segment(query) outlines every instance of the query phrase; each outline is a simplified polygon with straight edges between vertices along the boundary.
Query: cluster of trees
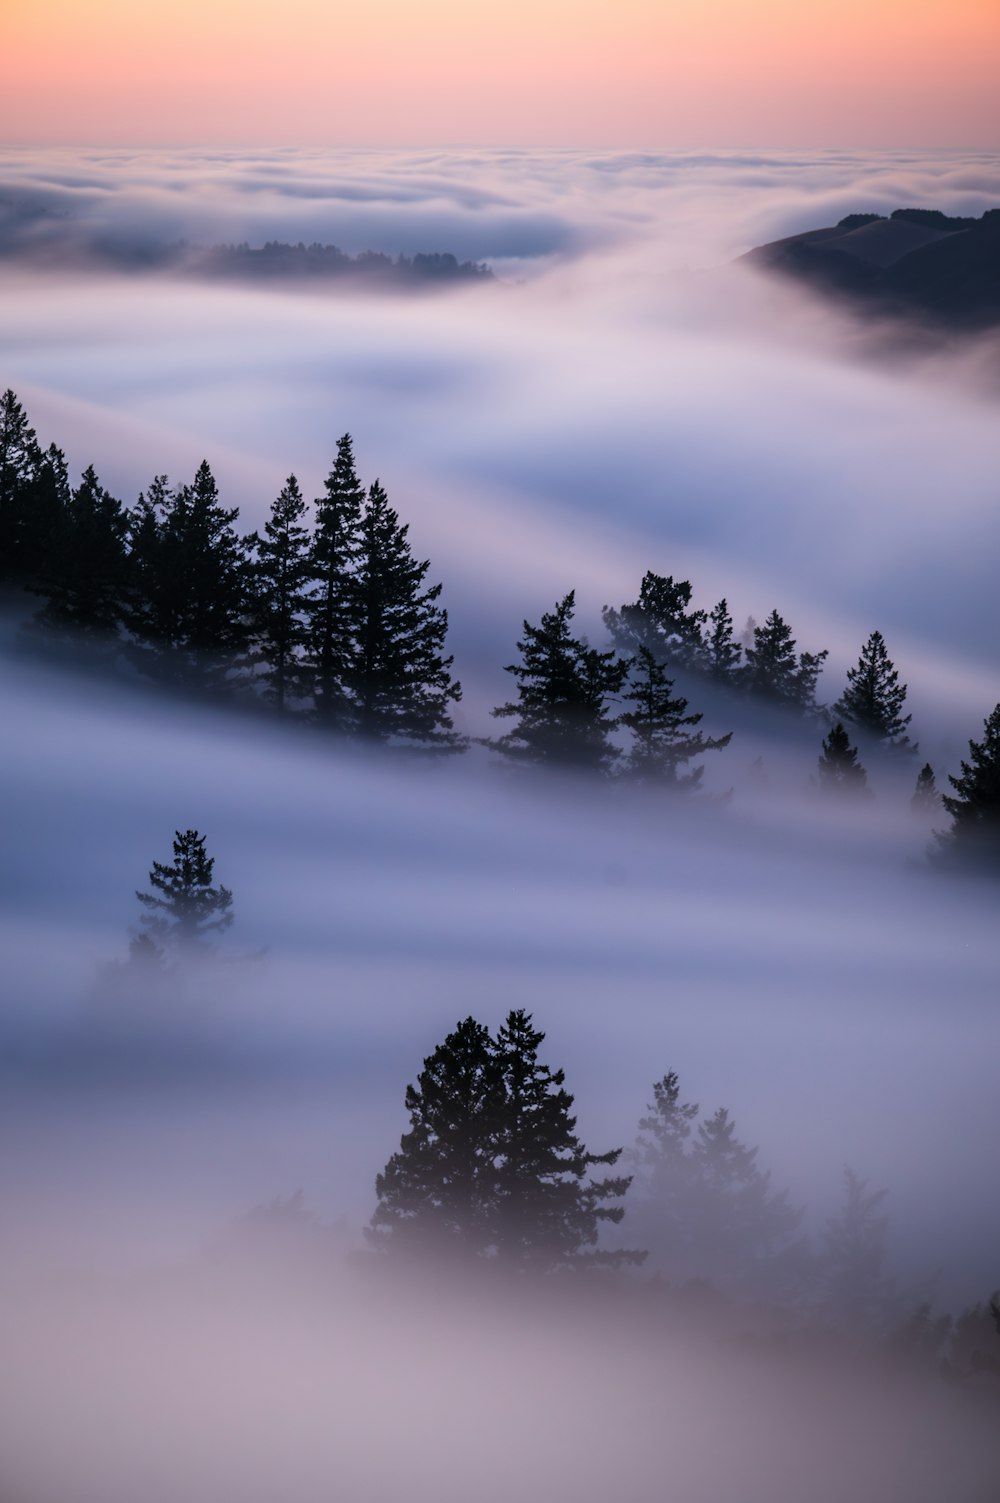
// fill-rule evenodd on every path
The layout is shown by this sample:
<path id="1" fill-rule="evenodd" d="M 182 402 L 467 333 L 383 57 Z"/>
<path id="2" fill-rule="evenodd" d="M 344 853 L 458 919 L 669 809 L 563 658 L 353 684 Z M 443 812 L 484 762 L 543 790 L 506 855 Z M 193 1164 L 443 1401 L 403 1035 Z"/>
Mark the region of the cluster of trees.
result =
<path id="1" fill-rule="evenodd" d="M 930 1314 L 930 1282 L 906 1284 L 889 1267 L 885 1189 L 873 1189 L 851 1169 L 845 1167 L 842 1204 L 815 1242 L 802 1231 L 804 1212 L 759 1164 L 759 1150 L 742 1141 L 726 1108 L 701 1117 L 698 1104 L 682 1101 L 678 1076 L 672 1070 L 656 1082 L 633 1146 L 592 1153 L 581 1140 L 563 1070 L 550 1067 L 539 1055 L 546 1037 L 525 1008 L 512 1009 L 495 1033 L 469 1015 L 429 1055 L 404 1096 L 409 1125 L 376 1180 L 376 1208 L 364 1233 L 370 1251 L 389 1262 L 542 1277 L 643 1267 L 676 1288 L 711 1291 L 731 1301 L 801 1309 L 834 1328 L 887 1334 L 914 1352 L 940 1352 L 948 1338 L 962 1365 L 1000 1371 L 996 1358 L 980 1350 L 991 1316 L 982 1305 L 955 1321 Z M 147 891 L 136 892 L 142 910 L 129 961 L 169 976 L 178 965 L 212 958 L 215 938 L 232 924 L 233 893 L 214 881 L 214 862 L 197 830 L 175 831 L 172 862 L 153 862 Z M 260 1208 L 241 1224 L 244 1231 L 314 1236 L 315 1226 L 298 1195 Z M 607 1245 L 627 1213 L 629 1247 Z M 1000 1304 L 995 1297 L 991 1315 L 1000 1329 Z"/>
<path id="2" fill-rule="evenodd" d="M 211 468 L 203 461 L 191 483 L 174 486 L 158 475 L 131 509 L 112 496 L 89 466 L 76 489 L 70 486 L 64 454 L 54 446 L 43 452 L 16 397 L 9 390 L 0 401 L 0 585 L 26 587 L 45 599 L 36 623 L 44 628 L 69 630 L 124 654 L 140 672 L 165 685 L 199 692 L 251 686 L 279 712 L 298 710 L 333 730 L 358 732 L 375 739 L 445 746 L 460 744 L 449 712 L 462 693 L 444 649 L 448 616 L 438 602 L 442 586 L 426 584 L 429 563 L 414 558 L 407 534 L 378 480 L 365 490 L 357 477 L 350 435 L 343 436 L 310 525 L 298 481 L 291 475 L 273 504 L 262 535 L 236 533 L 238 510 L 222 507 Z"/>
<path id="3" fill-rule="evenodd" d="M 72 489 L 64 454 L 53 445 L 43 452 L 16 396 L 9 389 L 0 401 L 0 586 L 30 590 L 44 599 L 35 628 L 72 631 L 121 655 L 144 675 L 177 689 L 252 693 L 280 714 L 299 716 L 334 731 L 396 744 L 455 751 L 469 744 L 451 718 L 462 691 L 445 645 L 448 626 L 439 584 L 427 584 L 430 562 L 415 559 L 407 533 L 377 479 L 367 490 L 358 478 L 350 435 L 344 435 L 312 517 L 295 476 L 288 477 L 260 534 L 236 532 L 237 510 L 223 508 L 209 464 L 202 463 L 191 483 L 174 486 L 158 475 L 132 509 L 110 495 L 90 466 Z M 524 621 L 518 661 L 506 665 L 517 693 L 492 713 L 511 724 L 501 735 L 475 738 L 514 761 L 569 767 L 668 789 L 697 789 L 704 773 L 700 757 L 727 747 L 733 732 L 710 737 L 677 683 L 723 687 L 733 708 L 741 695 L 827 724 L 816 780 L 822 790 L 864 795 L 869 783 L 851 736 L 863 743 L 866 758 L 914 755 L 902 684 L 881 632 L 872 632 L 831 711 L 816 704 L 817 680 L 828 652 L 799 651 L 791 627 L 775 609 L 760 626 L 751 619 L 738 641 L 726 598 L 707 611 L 693 607 L 691 583 L 649 571 L 634 601 L 602 611 L 611 645 L 599 649 L 573 630 L 575 596 L 572 590 L 535 624 Z M 1000 865 L 1000 706 L 947 797 L 938 794 L 929 764 L 918 775 L 912 803 L 927 813 L 943 806 L 954 820 L 936 854 Z"/>

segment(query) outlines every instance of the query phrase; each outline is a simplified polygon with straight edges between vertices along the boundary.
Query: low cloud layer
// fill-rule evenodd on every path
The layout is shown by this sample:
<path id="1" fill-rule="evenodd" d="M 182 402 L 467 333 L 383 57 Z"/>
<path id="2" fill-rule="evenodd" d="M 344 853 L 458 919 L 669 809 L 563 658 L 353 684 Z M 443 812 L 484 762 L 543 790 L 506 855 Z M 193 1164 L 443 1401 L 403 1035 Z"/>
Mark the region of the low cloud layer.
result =
<path id="1" fill-rule="evenodd" d="M 783 736 L 744 715 L 729 749 L 710 758 L 705 785 L 729 804 L 680 806 L 508 775 L 482 747 L 451 762 L 411 765 L 180 707 L 34 664 L 4 648 L 7 878 L 0 931 L 9 960 L 0 1141 L 9 1211 L 0 1247 L 24 1294 L 16 1351 L 42 1335 L 23 1410 L 51 1392 L 62 1335 L 37 1266 L 136 1267 L 192 1257 L 232 1214 L 301 1186 L 321 1217 L 347 1216 L 349 1240 L 372 1212 L 373 1181 L 404 1129 L 403 1089 L 444 1034 L 470 1012 L 493 1028 L 512 1005 L 529 1008 L 575 1094 L 585 1141 L 598 1148 L 630 1143 L 654 1080 L 674 1067 L 690 1100 L 726 1107 L 819 1233 L 838 1198 L 844 1163 L 889 1191 L 892 1258 L 914 1280 L 942 1270 L 936 1296 L 954 1309 L 996 1287 L 997 1030 L 993 891 L 932 878 L 922 864 L 930 832 L 908 809 L 915 768 L 871 770 L 878 797 L 857 817 L 813 797 L 816 727 Z M 303 154 L 6 152 L 0 160 L 7 260 L 0 283 L 1 385 L 15 388 L 39 431 L 130 503 L 157 471 L 185 481 L 206 455 L 244 530 L 260 524 L 290 469 L 317 495 L 340 433 L 351 431 L 363 479 L 381 478 L 449 607 L 464 730 L 489 733 L 521 627 L 575 587 L 579 625 L 601 641 L 600 606 L 634 599 L 645 569 L 692 579 L 699 607 L 727 596 L 737 622 L 779 608 L 805 649 L 831 649 L 819 696 L 831 703 L 868 632 L 879 628 L 909 688 L 914 733 L 943 781 L 1000 696 L 997 643 L 996 341 L 894 341 L 727 263 L 750 245 L 860 211 L 917 203 L 969 215 L 1000 203 L 1000 167 L 989 155 L 434 153 Z M 91 1359 L 94 1321 L 111 1310 L 111 1367 L 149 1378 L 148 1353 L 169 1348 L 151 1439 L 204 1436 L 190 1410 L 176 1332 L 201 1333 L 223 1379 L 234 1359 L 245 1386 L 214 1413 L 222 1432 L 254 1436 L 274 1352 L 289 1352 L 298 1395 L 352 1389 L 344 1410 L 364 1437 L 384 1396 L 301 1335 L 320 1308 L 331 1344 L 405 1363 L 419 1340 L 348 1299 L 231 1320 L 186 1288 L 166 1317 L 144 1287 L 127 1310 L 90 1286 L 62 1312 L 80 1338 L 55 1400 L 88 1459 L 80 1497 L 134 1497 L 135 1457 L 106 1455 L 100 1395 L 127 1415 L 127 1391 Z M 504 279 L 427 299 L 210 286 L 161 277 L 90 275 L 32 265 L 31 247 L 103 237 L 333 241 L 347 250 L 440 251 L 495 261 Z M 108 1010 L 106 962 L 123 954 L 150 862 L 167 858 L 174 829 L 202 830 L 236 901 L 233 956 L 163 1020 Z M 789 1428 L 774 1422 L 777 1468 L 754 1464 L 760 1498 L 895 1497 L 882 1484 L 939 1398 L 887 1398 L 872 1428 L 848 1383 Z M 664 1455 L 648 1438 L 645 1380 L 618 1392 L 636 1464 L 602 1489 L 645 1496 Z M 255 1452 L 223 1445 L 211 1497 L 254 1497 L 246 1476 L 287 1464 L 273 1411 Z M 752 1496 L 745 1467 L 712 1469 L 712 1437 L 681 1454 L 693 1497 Z M 322 1414 L 305 1405 L 300 1497 L 331 1475 Z M 338 1453 L 360 1497 L 382 1498 L 399 1479 L 346 1443 Z M 26 1491 L 65 1490 L 63 1474 L 30 1444 L 10 1452 Z M 946 1406 L 967 1469 L 949 1494 L 976 1497 L 982 1441 Z M 444 1407 L 464 1401 L 448 1377 L 464 1349 L 449 1324 L 432 1392 Z M 906 1497 L 938 1499 L 944 1444 L 907 1477 Z M 621 1350 L 657 1387 L 655 1433 L 662 1436 L 662 1358 Z M 772 1373 L 760 1412 L 785 1415 L 792 1380 Z M 717 1377 L 714 1356 L 684 1401 L 698 1417 Z M 164 1497 L 199 1495 L 187 1471 L 169 1465 Z M 522 1452 L 556 1475 L 565 1453 L 540 1441 Z M 853 1481 L 837 1427 L 847 1426 L 869 1491 Z M 737 1381 L 721 1407 L 734 1416 L 755 1384 Z M 706 706 L 713 735 L 732 729 L 719 702 Z M 589 1372 L 595 1345 L 581 1335 L 573 1358 Z M 758 754 L 769 768 L 765 793 L 751 771 Z M 567 1472 L 578 1498 L 593 1481 Z"/>

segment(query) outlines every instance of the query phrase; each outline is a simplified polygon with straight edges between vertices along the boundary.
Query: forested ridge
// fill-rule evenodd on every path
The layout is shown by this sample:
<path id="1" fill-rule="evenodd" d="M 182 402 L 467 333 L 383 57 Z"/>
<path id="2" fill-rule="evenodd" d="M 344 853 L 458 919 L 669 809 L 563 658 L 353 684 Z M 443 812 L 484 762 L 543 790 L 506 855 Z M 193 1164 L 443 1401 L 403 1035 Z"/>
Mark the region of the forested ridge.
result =
<path id="1" fill-rule="evenodd" d="M 738 632 L 725 597 L 709 609 L 695 606 L 691 582 L 647 571 L 634 601 L 602 609 L 608 645 L 596 646 L 574 631 L 575 593 L 572 589 L 535 623 L 523 621 L 515 661 L 504 665 L 515 693 L 491 712 L 503 724 L 497 734 L 471 736 L 456 727 L 453 712 L 463 694 L 447 644 L 448 617 L 428 561 L 415 556 L 408 531 L 378 480 L 361 484 L 350 434 L 342 436 L 321 494 L 309 505 L 294 474 L 288 476 L 260 533 L 238 531 L 239 509 L 225 507 L 207 461 L 183 484 L 157 474 L 131 507 L 112 495 L 90 465 L 74 488 L 65 453 L 54 444 L 43 450 L 17 395 L 8 390 L 0 401 L 0 584 L 26 618 L 23 633 L 36 643 L 85 642 L 106 664 L 176 692 L 258 705 L 288 720 L 386 745 L 455 753 L 478 741 L 511 762 L 565 768 L 652 788 L 691 793 L 702 784 L 705 754 L 725 752 L 735 733 L 707 734 L 691 698 L 700 688 L 738 717 L 740 704 L 766 706 L 816 727 L 816 762 L 806 770 L 818 792 L 857 800 L 872 796 L 865 764 L 915 756 L 903 684 L 879 630 L 869 634 L 838 698 L 829 708 L 817 702 L 817 687 L 828 651 L 802 649 L 778 608 Z M 916 772 L 911 803 L 918 814 L 950 814 L 952 828 L 935 836 L 935 860 L 1000 870 L 1000 710 L 997 705 L 943 796 L 929 763 Z"/>

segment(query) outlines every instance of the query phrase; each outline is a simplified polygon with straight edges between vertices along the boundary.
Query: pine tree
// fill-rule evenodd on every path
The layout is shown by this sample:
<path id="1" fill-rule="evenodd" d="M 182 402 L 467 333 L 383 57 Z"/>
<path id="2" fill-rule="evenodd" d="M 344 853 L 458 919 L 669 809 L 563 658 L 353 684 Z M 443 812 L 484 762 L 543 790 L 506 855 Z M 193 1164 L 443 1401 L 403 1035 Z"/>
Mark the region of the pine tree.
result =
<path id="1" fill-rule="evenodd" d="M 819 786 L 825 792 L 857 794 L 867 792 L 867 774 L 858 760 L 857 748 L 850 746 L 847 731 L 839 721 L 822 742 L 822 752 L 818 760 Z"/>
<path id="2" fill-rule="evenodd" d="M 857 665 L 847 671 L 848 686 L 833 708 L 834 713 L 871 738 L 883 749 L 916 752 L 916 745 L 910 742 L 906 729 L 912 717 L 900 715 L 907 693 L 907 686 L 899 683 L 898 673 L 888 655 L 883 637 L 878 631 L 873 631 L 862 650 Z"/>
<path id="3" fill-rule="evenodd" d="M 640 1234 L 650 1245 L 651 1255 L 669 1278 L 679 1280 L 706 1279 L 723 1292 L 759 1297 L 798 1294 L 809 1275 L 808 1253 L 798 1230 L 804 1212 L 791 1205 L 786 1191 L 772 1191 L 769 1174 L 757 1166 L 758 1150 L 740 1142 L 728 1112 L 722 1108 L 693 1130 L 699 1107 L 680 1103 L 677 1075 L 672 1072 L 654 1087 L 654 1104 L 641 1121 L 636 1153 L 636 1201 L 633 1214 Z"/>
<path id="4" fill-rule="evenodd" d="M 623 1197 L 629 1177 L 587 1178 L 595 1165 L 614 1165 L 621 1150 L 591 1155 L 577 1137 L 563 1074 L 538 1063 L 537 1050 L 544 1038 L 523 1010 L 511 1011 L 495 1039 L 470 1016 L 426 1059 L 417 1086 L 408 1086 L 405 1100 L 411 1126 L 375 1184 L 378 1204 L 367 1233 L 371 1245 L 397 1253 L 486 1262 L 497 1268 L 547 1273 L 597 1262 L 614 1265 L 642 1259 L 639 1253 L 595 1251 L 600 1225 L 620 1222 L 624 1209 L 605 1203 Z"/>
<path id="5" fill-rule="evenodd" d="M 734 639 L 734 625 L 725 597 L 711 611 L 708 618 L 709 628 L 704 643 L 703 664 L 708 675 L 720 683 L 733 684 L 738 680 L 743 650 L 739 642 Z"/>
<path id="6" fill-rule="evenodd" d="M 564 1072 L 538 1063 L 538 1049 L 546 1035 L 532 1026 L 531 1015 L 523 1010 L 511 1011 L 496 1038 L 492 1053 L 499 1072 L 499 1098 L 496 1116 L 496 1156 L 495 1255 L 504 1265 L 547 1272 L 591 1262 L 614 1266 L 642 1261 L 643 1254 L 629 1251 L 595 1251 L 601 1225 L 620 1223 L 625 1207 L 605 1202 L 621 1201 L 631 1182 L 631 1175 L 588 1180 L 587 1175 L 596 1165 L 613 1166 L 620 1158 L 621 1148 L 601 1154 L 590 1153 L 575 1134 L 576 1120 L 571 1114 L 573 1098 L 564 1088 Z"/>
<path id="7" fill-rule="evenodd" d="M 378 481 L 371 486 L 360 525 L 356 572 L 353 582 L 354 637 L 343 682 L 350 694 L 359 731 L 372 739 L 455 749 L 464 743 L 454 730 L 449 707 L 461 698 L 461 685 L 451 677 L 452 657 L 443 655 L 448 623 L 447 613 L 438 603 L 442 585 L 423 586 L 431 564 L 414 560 L 408 539 L 408 525 L 401 525 Z"/>
<path id="8" fill-rule="evenodd" d="M 828 654 L 826 649 L 817 654 L 803 652 L 796 656 L 796 644 L 789 626 L 776 610 L 772 610 L 763 626 L 754 626 L 753 645 L 746 648 L 742 683 L 748 691 L 782 705 L 806 713 L 815 708 L 815 689 L 822 665 Z"/>
<path id="9" fill-rule="evenodd" d="M 356 646 L 357 606 L 354 577 L 358 562 L 364 490 L 357 476 L 351 436 L 345 433 L 338 442 L 336 458 L 325 483 L 324 495 L 315 502 L 315 527 L 311 553 L 312 571 L 315 583 L 308 626 L 308 665 L 312 677 L 315 719 L 330 730 L 353 730 L 357 722 L 347 685 Z"/>
<path id="10" fill-rule="evenodd" d="M 702 630 L 707 619 L 705 611 L 689 609 L 692 592 L 691 582 L 659 576 L 649 570 L 642 579 L 638 600 L 617 610 L 605 606 L 602 615 L 615 648 L 626 655 L 632 655 L 645 646 L 658 662 L 689 669 L 701 667 L 704 656 Z"/>
<path id="11" fill-rule="evenodd" d="M 211 950 L 209 935 L 224 931 L 232 924 L 232 893 L 222 885 L 212 887 L 214 860 L 205 852 L 205 838 L 193 830 L 175 832 L 172 864 L 154 862 L 149 875 L 150 886 L 156 890 L 152 893 L 136 892 L 136 896 L 145 911 L 140 920 L 140 932 L 133 944 L 133 956 L 141 958 L 169 952 L 190 956 Z"/>
<path id="12" fill-rule="evenodd" d="M 19 583 L 32 576 L 35 561 L 28 539 L 32 521 L 31 506 L 34 485 L 41 465 L 41 453 L 35 432 L 14 392 L 8 388 L 0 399 L 0 582 Z"/>
<path id="13" fill-rule="evenodd" d="M 610 738 L 618 719 L 608 713 L 608 700 L 621 691 L 630 667 L 629 659 L 620 659 L 614 651 L 602 652 L 590 648 L 585 638 L 574 638 L 570 631 L 576 597 L 572 591 L 549 613 L 544 613 L 539 627 L 523 622 L 524 637 L 517 645 L 523 660 L 504 669 L 518 679 L 518 703 L 509 702 L 492 710 L 495 717 L 518 717 L 515 728 L 488 744 L 512 758 L 606 773 L 620 754 Z"/>
<path id="14" fill-rule="evenodd" d="M 135 658 L 143 670 L 166 681 L 199 688 L 221 687 L 249 640 L 250 602 L 248 544 L 233 530 L 239 509 L 227 510 L 220 505 L 216 483 L 208 462 L 202 462 L 192 484 L 170 489 L 165 477 L 157 477 L 130 518 L 131 550 L 131 601 L 125 622 L 141 644 Z"/>
<path id="15" fill-rule="evenodd" d="M 458 1025 L 425 1061 L 416 1086 L 407 1085 L 405 1102 L 411 1126 L 376 1181 L 377 1206 L 366 1236 L 372 1246 L 408 1255 L 472 1259 L 486 1255 L 494 1240 L 496 1111 L 499 1092 L 499 1073 L 488 1030 L 470 1016 Z"/>
<path id="16" fill-rule="evenodd" d="M 917 776 L 914 792 L 911 798 L 911 807 L 915 814 L 928 815 L 938 813 L 942 807 L 942 797 L 937 788 L 934 771 L 930 763 L 926 763 L 921 769 Z"/>
<path id="17" fill-rule="evenodd" d="M 272 506 L 262 539 L 258 542 L 253 570 L 253 609 L 256 659 L 262 664 L 265 695 L 282 714 L 291 698 L 300 698 L 304 695 L 302 652 L 306 642 L 312 568 L 309 552 L 309 531 L 303 521 L 307 509 L 295 476 L 291 474 Z"/>
<path id="18" fill-rule="evenodd" d="M 97 638 L 112 638 L 117 632 L 125 606 L 128 563 L 126 553 L 128 518 L 121 504 L 101 484 L 91 465 L 62 509 L 58 525 L 50 541 L 47 560 L 37 590 L 48 598 L 40 616 L 45 623 L 71 627 Z M 59 484 L 58 472 L 54 473 L 54 483 Z"/>
<path id="19" fill-rule="evenodd" d="M 731 738 L 731 732 L 720 738 L 711 738 L 684 728 L 697 726 L 703 718 L 701 713 L 687 714 L 688 700 L 673 693 L 673 680 L 666 677 L 666 671 L 646 646 L 641 645 L 634 663 L 629 688 L 622 698 L 636 707 L 618 718 L 633 733 L 633 743 L 626 765 L 626 773 L 640 782 L 659 787 L 691 790 L 700 784 L 704 770 L 702 765 L 684 773 L 682 767 L 706 751 L 726 748 Z"/>
<path id="20" fill-rule="evenodd" d="M 985 721 L 982 741 L 969 740 L 969 761 L 961 760 L 959 777 L 948 775 L 955 794 L 943 796 L 942 801 L 953 822 L 949 831 L 937 834 L 937 856 L 940 861 L 996 874 L 1000 871 L 1000 703 Z"/>

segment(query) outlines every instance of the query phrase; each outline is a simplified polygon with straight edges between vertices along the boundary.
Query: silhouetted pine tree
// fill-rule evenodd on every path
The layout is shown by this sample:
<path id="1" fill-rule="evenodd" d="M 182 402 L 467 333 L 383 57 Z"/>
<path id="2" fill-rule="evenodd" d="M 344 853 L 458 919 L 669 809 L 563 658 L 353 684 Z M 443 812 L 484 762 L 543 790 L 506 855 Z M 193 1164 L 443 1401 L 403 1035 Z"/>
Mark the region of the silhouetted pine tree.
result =
<path id="1" fill-rule="evenodd" d="M 776 610 L 772 610 L 763 626 L 754 626 L 753 645 L 746 648 L 742 683 L 748 691 L 784 706 L 806 712 L 815 708 L 815 689 L 822 665 L 828 654 L 826 650 L 816 654 L 795 652 L 796 643 L 789 626 Z"/>
<path id="2" fill-rule="evenodd" d="M 692 591 L 690 582 L 659 576 L 648 570 L 642 581 L 637 601 L 618 610 L 605 606 L 602 615 L 615 648 L 627 655 L 635 654 L 640 647 L 646 647 L 658 662 L 691 669 L 702 666 L 704 655 L 702 632 L 707 616 L 703 610 L 689 610 Z"/>
<path id="3" fill-rule="evenodd" d="M 928 815 L 938 813 L 942 807 L 942 796 L 937 788 L 933 768 L 928 762 L 921 769 L 917 776 L 914 792 L 911 798 L 911 807 L 915 813 Z"/>
<path id="4" fill-rule="evenodd" d="M 153 893 L 135 892 L 145 911 L 140 919 L 140 933 L 133 945 L 133 955 L 142 958 L 153 953 L 172 953 L 190 956 L 210 950 L 209 935 L 223 931 L 232 924 L 232 894 L 225 886 L 212 887 L 214 860 L 205 852 L 205 839 L 195 831 L 175 832 L 172 864 L 154 862 L 148 877 Z"/>
<path id="5" fill-rule="evenodd" d="M 615 1164 L 621 1150 L 595 1156 L 578 1139 L 563 1074 L 538 1063 L 537 1050 L 545 1035 L 532 1028 L 530 1014 L 511 1011 L 496 1039 L 470 1016 L 426 1060 L 417 1084 L 405 1092 L 411 1127 L 376 1182 L 378 1204 L 366 1236 L 373 1246 L 404 1254 L 487 1261 L 496 1267 L 545 1273 L 595 1262 L 610 1264 L 641 1260 L 641 1253 L 595 1250 L 600 1225 L 620 1222 L 623 1208 L 604 1203 L 622 1198 L 630 1178 L 588 1179 L 591 1167 Z"/>
<path id="6" fill-rule="evenodd" d="M 729 612 L 727 602 L 724 597 L 711 611 L 708 618 L 709 628 L 704 639 L 703 666 L 710 677 L 723 684 L 734 684 L 738 681 L 743 650 L 739 642 L 735 640 L 733 620 Z"/>
<path id="7" fill-rule="evenodd" d="M 425 1061 L 416 1086 L 407 1085 L 405 1103 L 411 1125 L 375 1183 L 378 1204 L 366 1234 L 371 1246 L 406 1255 L 475 1259 L 490 1251 L 495 1237 L 496 1178 L 494 1163 L 499 1076 L 488 1029 L 468 1016 Z"/>
<path id="8" fill-rule="evenodd" d="M 495 717 L 518 717 L 514 729 L 487 744 L 513 758 L 551 765 L 562 765 L 597 772 L 607 772 L 621 753 L 609 739 L 618 719 L 608 713 L 608 700 L 621 691 L 630 667 L 629 659 L 620 659 L 614 651 L 601 652 L 590 648 L 585 638 L 573 638 L 570 630 L 576 597 L 572 591 L 549 613 L 543 614 L 540 627 L 523 622 L 524 637 L 517 644 L 523 660 L 504 669 L 518 679 L 518 703 L 509 702 L 492 710 Z"/>
<path id="9" fill-rule="evenodd" d="M 619 716 L 619 721 L 632 732 L 633 740 L 625 768 L 628 775 L 646 784 L 675 789 L 693 789 L 700 783 L 705 769 L 700 766 L 684 773 L 680 770 L 694 758 L 710 750 L 722 749 L 728 745 L 732 732 L 720 738 L 709 738 L 698 732 L 692 733 L 684 728 L 697 726 L 703 718 L 701 713 L 687 714 L 688 700 L 673 694 L 673 680 L 666 677 L 666 671 L 646 646 L 640 646 L 633 666 L 628 689 L 622 698 L 635 707 Z"/>
<path id="10" fill-rule="evenodd" d="M 157 477 L 131 516 L 130 602 L 125 621 L 141 645 L 135 659 L 144 672 L 168 682 L 202 688 L 221 686 L 248 643 L 250 626 L 250 569 L 246 543 L 233 528 L 239 509 L 226 510 L 220 505 L 216 483 L 207 462 L 202 462 L 192 484 L 170 490 L 165 477 Z"/>
<path id="11" fill-rule="evenodd" d="M 857 748 L 850 746 L 847 731 L 839 721 L 823 741 L 821 754 L 818 760 L 819 785 L 822 791 L 841 793 L 858 793 L 867 792 L 867 774 L 858 760 Z"/>
<path id="12" fill-rule="evenodd" d="M 126 549 L 128 518 L 120 502 L 103 487 L 91 465 L 62 508 L 36 589 L 48 599 L 39 619 L 48 624 L 74 628 L 95 638 L 115 637 L 124 611 L 128 572 Z"/>
<path id="13" fill-rule="evenodd" d="M 31 505 L 42 458 L 36 435 L 15 393 L 9 387 L 0 398 L 0 583 L 18 584 L 31 577 L 36 562 L 30 540 L 33 522 Z"/>
<path id="14" fill-rule="evenodd" d="M 262 539 L 258 541 L 253 569 L 253 612 L 256 661 L 264 666 L 261 675 L 267 697 L 282 714 L 290 698 L 304 697 L 302 653 L 306 642 L 312 571 L 308 529 L 304 524 L 306 508 L 296 477 L 291 474 L 272 506 Z"/>
<path id="15" fill-rule="evenodd" d="M 461 699 L 461 685 L 449 674 L 454 659 L 443 652 L 448 623 L 447 613 L 438 603 L 442 585 L 423 587 L 430 563 L 414 560 L 408 539 L 408 526 L 401 525 L 378 481 L 371 486 L 360 525 L 356 572 L 353 582 L 354 640 L 343 684 L 350 693 L 359 732 L 375 739 L 455 749 L 464 742 L 454 731 L 449 706 Z"/>
<path id="16" fill-rule="evenodd" d="M 570 1114 L 574 1098 L 564 1089 L 564 1072 L 538 1063 L 538 1049 L 546 1035 L 532 1026 L 531 1015 L 523 1010 L 511 1010 L 491 1049 L 499 1072 L 495 1134 L 496 1203 L 493 1214 L 495 1256 L 504 1264 L 546 1273 L 591 1262 L 614 1266 L 643 1261 L 643 1252 L 595 1249 L 601 1226 L 620 1223 L 625 1207 L 608 1203 L 621 1200 L 630 1185 L 631 1175 L 587 1179 L 594 1166 L 614 1166 L 621 1154 L 621 1148 L 597 1155 L 589 1152 L 575 1133 L 576 1119 Z"/>
<path id="17" fill-rule="evenodd" d="M 898 673 L 888 655 L 883 637 L 878 631 L 873 631 L 862 650 L 857 665 L 847 671 L 848 686 L 833 708 L 834 713 L 877 742 L 880 748 L 916 752 L 916 745 L 910 742 L 905 730 L 912 717 L 901 713 L 908 687 L 899 683 Z"/>
<path id="18" fill-rule="evenodd" d="M 983 740 L 969 742 L 969 760 L 960 762 L 961 776 L 948 776 L 955 794 L 943 795 L 942 802 L 952 821 L 951 830 L 936 835 L 938 860 L 948 864 L 964 865 L 971 870 L 979 869 L 994 874 L 1000 872 L 1000 703 L 985 721 Z"/>
<path id="19" fill-rule="evenodd" d="M 315 720 L 332 730 L 354 730 L 357 718 L 346 686 L 356 649 L 357 606 L 354 576 L 361 544 L 360 535 L 364 491 L 356 472 L 351 435 L 345 433 L 338 442 L 335 461 L 325 483 L 324 494 L 315 502 L 315 525 L 311 556 L 314 585 L 309 616 L 307 662 L 312 678 Z"/>

